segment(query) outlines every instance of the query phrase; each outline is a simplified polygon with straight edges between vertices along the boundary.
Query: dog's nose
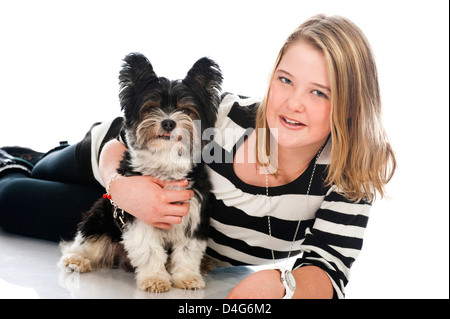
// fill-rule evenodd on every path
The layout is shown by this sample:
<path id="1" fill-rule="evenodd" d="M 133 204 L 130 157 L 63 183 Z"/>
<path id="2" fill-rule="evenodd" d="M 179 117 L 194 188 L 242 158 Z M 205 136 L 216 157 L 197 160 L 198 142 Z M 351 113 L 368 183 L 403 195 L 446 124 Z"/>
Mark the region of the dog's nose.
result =
<path id="1" fill-rule="evenodd" d="M 161 123 L 162 128 L 167 132 L 171 132 L 176 126 L 176 122 L 170 119 L 165 119 L 167 120 L 163 120 Z"/>

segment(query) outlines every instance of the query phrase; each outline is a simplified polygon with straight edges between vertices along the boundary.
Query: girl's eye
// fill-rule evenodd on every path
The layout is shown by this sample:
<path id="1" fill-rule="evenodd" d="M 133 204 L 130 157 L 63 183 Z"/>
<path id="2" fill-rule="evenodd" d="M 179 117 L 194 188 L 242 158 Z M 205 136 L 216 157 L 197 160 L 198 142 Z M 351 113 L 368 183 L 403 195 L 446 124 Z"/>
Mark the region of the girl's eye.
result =
<path id="1" fill-rule="evenodd" d="M 292 85 L 292 83 L 288 78 L 284 77 L 279 77 L 280 81 L 285 84 Z"/>
<path id="2" fill-rule="evenodd" d="M 328 96 L 327 96 L 323 93 L 322 92 L 317 90 L 314 90 L 311 92 L 319 97 L 324 98 L 328 98 Z"/>

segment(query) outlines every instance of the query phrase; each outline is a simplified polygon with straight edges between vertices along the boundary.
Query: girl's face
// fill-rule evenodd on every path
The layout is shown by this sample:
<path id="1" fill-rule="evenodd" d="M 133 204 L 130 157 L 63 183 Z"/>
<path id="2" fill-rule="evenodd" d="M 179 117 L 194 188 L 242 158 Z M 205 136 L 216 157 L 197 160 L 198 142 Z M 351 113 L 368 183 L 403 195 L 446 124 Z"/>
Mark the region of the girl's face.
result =
<path id="1" fill-rule="evenodd" d="M 279 146 L 289 148 L 320 148 L 325 142 L 330 132 L 331 90 L 325 57 L 322 52 L 306 42 L 301 41 L 290 44 L 279 64 L 270 85 L 270 92 L 267 103 L 266 118 L 272 133 L 276 138 Z"/>

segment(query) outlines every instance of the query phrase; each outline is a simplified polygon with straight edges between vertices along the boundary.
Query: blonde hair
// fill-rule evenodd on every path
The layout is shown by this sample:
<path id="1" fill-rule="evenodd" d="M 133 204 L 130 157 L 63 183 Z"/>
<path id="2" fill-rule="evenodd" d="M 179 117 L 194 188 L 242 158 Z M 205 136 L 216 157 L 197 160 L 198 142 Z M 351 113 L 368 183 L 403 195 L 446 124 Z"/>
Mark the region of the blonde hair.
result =
<path id="1" fill-rule="evenodd" d="M 336 185 L 341 192 L 350 200 L 358 201 L 362 199 L 372 201 L 377 191 L 383 198 L 385 194 L 385 186 L 392 177 L 397 165 L 395 155 L 386 135 L 382 122 L 382 111 L 377 69 L 371 48 L 363 32 L 352 22 L 344 17 L 334 16 L 317 15 L 304 22 L 288 37 L 279 53 L 270 78 L 270 82 L 287 48 L 296 41 L 306 41 L 320 50 L 324 54 L 327 64 L 331 87 L 331 111 L 330 116 L 332 149 L 331 154 L 331 162 L 329 166 L 325 183 L 329 185 Z M 258 110 L 256 118 L 256 132 L 266 136 L 258 136 L 257 141 L 261 141 L 257 147 L 257 164 L 263 166 L 270 162 L 266 154 L 270 154 L 269 139 L 270 133 L 266 120 L 266 109 L 270 86 Z"/>

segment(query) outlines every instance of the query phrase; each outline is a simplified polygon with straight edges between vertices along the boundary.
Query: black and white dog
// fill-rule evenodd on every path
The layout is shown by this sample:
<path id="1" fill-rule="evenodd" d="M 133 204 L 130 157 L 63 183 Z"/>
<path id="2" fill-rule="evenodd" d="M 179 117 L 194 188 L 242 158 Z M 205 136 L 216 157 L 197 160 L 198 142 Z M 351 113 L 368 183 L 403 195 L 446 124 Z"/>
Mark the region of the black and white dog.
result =
<path id="1" fill-rule="evenodd" d="M 183 80 L 172 81 L 156 75 L 150 62 L 142 54 L 133 53 L 126 56 L 119 78 L 121 87 L 119 97 L 124 116 L 123 133 L 128 148 L 117 172 L 124 176 L 141 175 L 152 175 L 164 180 L 189 180 L 189 188 L 193 189 L 195 194 L 191 200 L 189 213 L 182 220 L 181 224 L 176 224 L 169 230 L 162 229 L 150 226 L 120 209 L 108 198 L 100 198 L 90 210 L 84 214 L 75 239 L 71 242 L 60 243 L 63 254 L 59 265 L 73 271 L 86 272 L 96 268 L 117 266 L 135 270 L 137 283 L 140 289 L 155 292 L 168 291 L 171 286 L 184 289 L 200 289 L 204 287 L 204 282 L 200 272 L 200 265 L 206 247 L 209 218 L 206 211 L 206 206 L 211 185 L 204 164 L 201 160 L 201 150 L 210 141 L 202 139 L 202 134 L 205 129 L 214 127 L 217 115 L 222 77 L 221 71 L 215 62 L 207 58 L 202 58 L 196 62 Z"/>

